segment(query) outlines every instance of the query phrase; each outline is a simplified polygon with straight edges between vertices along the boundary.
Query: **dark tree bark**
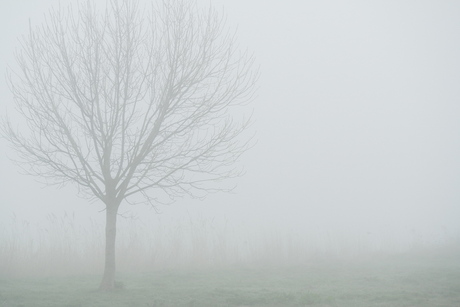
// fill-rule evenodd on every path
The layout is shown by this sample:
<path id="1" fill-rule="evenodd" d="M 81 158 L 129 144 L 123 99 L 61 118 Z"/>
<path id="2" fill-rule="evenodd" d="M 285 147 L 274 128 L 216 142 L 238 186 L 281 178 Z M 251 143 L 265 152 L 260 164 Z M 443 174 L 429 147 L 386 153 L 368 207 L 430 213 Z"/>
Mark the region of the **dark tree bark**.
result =
<path id="1" fill-rule="evenodd" d="M 105 254 L 105 263 L 103 276 L 99 288 L 101 290 L 111 290 L 115 288 L 116 259 L 116 230 L 118 207 L 120 207 L 117 204 L 113 205 L 106 205 L 106 227 L 105 231 L 106 235 Z"/>

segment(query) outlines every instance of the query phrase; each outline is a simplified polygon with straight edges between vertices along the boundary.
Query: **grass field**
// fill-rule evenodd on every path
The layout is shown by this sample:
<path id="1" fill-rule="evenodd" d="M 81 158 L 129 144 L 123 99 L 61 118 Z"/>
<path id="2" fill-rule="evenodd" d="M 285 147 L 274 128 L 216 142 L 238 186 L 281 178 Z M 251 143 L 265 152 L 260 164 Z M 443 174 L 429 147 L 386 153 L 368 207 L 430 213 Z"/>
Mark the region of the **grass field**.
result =
<path id="1" fill-rule="evenodd" d="M 105 306 L 109 307 L 128 306 L 132 307 L 139 306 L 151 307 L 168 306 L 339 306 L 347 307 L 372 306 L 430 306 L 460 306 L 460 253 L 448 253 L 432 252 L 422 254 L 414 253 L 396 256 L 382 256 L 343 261 L 322 260 L 296 267 L 287 265 L 269 268 L 258 265 L 253 266 L 213 269 L 199 269 L 155 271 L 143 273 L 118 274 L 118 278 L 122 283 L 122 289 L 106 293 L 96 291 L 100 276 L 77 276 L 37 278 L 0 279 L 0 307 L 80 307 Z"/>

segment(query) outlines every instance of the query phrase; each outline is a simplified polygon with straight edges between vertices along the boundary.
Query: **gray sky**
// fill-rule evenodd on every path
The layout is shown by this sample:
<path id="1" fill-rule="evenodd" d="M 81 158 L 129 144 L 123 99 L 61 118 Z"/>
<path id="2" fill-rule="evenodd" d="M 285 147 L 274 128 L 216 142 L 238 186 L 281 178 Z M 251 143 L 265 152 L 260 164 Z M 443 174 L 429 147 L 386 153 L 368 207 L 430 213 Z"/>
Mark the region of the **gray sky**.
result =
<path id="1" fill-rule="evenodd" d="M 240 180 L 234 194 L 213 195 L 203 202 L 184 199 L 169 207 L 161 208 L 165 216 L 181 216 L 186 212 L 209 218 L 225 218 L 232 222 L 261 227 L 293 227 L 307 232 L 320 229 L 324 231 L 378 232 L 415 231 L 428 234 L 459 231 L 460 201 L 460 86 L 460 1 L 274 1 L 210 0 L 218 7 L 223 5 L 230 25 L 239 27 L 238 41 L 254 52 L 261 69 L 260 88 L 253 105 L 258 144 L 241 159 L 247 172 Z M 91 204 L 74 196 L 74 188 L 41 188 L 32 177 L 20 175 L 17 168 L 6 158 L 8 152 L 5 140 L 0 140 L 0 221 L 8 220 L 14 214 L 29 219 L 41 219 L 51 212 L 77 212 L 82 218 L 85 214 L 102 219 L 102 204 Z M 17 37 L 27 32 L 29 18 L 38 23 L 51 6 L 58 4 L 58 0 L 32 0 L 12 1 L 2 0 L 0 4 L 0 69 L 4 72 L 7 65 L 14 63 L 13 55 Z M 3 78 L 0 89 L 2 111 L 14 105 Z M 142 215 L 146 208 L 136 208 L 135 212 Z"/>

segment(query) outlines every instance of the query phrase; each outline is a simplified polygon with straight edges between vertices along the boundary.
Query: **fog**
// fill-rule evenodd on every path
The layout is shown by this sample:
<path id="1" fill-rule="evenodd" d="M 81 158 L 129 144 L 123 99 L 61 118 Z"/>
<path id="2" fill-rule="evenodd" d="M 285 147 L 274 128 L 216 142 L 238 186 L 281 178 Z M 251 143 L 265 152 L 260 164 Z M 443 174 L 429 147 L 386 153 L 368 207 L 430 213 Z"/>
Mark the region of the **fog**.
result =
<path id="1" fill-rule="evenodd" d="M 229 183 L 238 185 L 232 193 L 216 193 L 201 201 L 185 197 L 168 206 L 158 205 L 158 212 L 147 206 L 122 204 L 118 232 L 120 245 L 129 244 L 130 233 L 137 233 L 139 241 L 152 242 L 163 235 L 163 248 L 172 248 L 167 238 L 174 238 L 174 230 L 185 247 L 193 241 L 192 228 L 208 245 L 225 236 L 229 258 L 256 261 L 267 245 L 284 246 L 288 241 L 295 245 L 300 257 L 331 253 L 338 257 L 370 252 L 395 253 L 418 247 L 435 247 L 456 242 L 459 234 L 460 138 L 460 86 L 460 3 L 453 1 L 273 1 L 212 0 L 212 4 L 225 12 L 229 26 L 238 29 L 236 38 L 242 48 L 253 52 L 261 71 L 256 97 L 246 110 L 255 117 L 251 128 L 256 134 L 257 144 L 237 162 L 246 169 L 243 176 Z M 72 221 L 74 232 L 70 235 L 77 245 L 90 241 L 103 244 L 104 204 L 77 198 L 75 185 L 59 189 L 41 186 L 33 177 L 23 175 L 10 160 L 15 154 L 2 138 L 0 161 L 0 230 L 6 238 L 16 237 L 52 245 L 53 239 L 66 241 L 66 237 L 59 237 L 58 221 Z M 67 5 L 70 1 L 44 0 L 26 0 L 0 2 L 0 71 L 15 65 L 14 52 L 19 46 L 17 38 L 28 33 L 28 19 L 38 25 L 52 6 Z M 14 108 L 12 96 L 3 77 L 0 86 L 2 113 Z"/>

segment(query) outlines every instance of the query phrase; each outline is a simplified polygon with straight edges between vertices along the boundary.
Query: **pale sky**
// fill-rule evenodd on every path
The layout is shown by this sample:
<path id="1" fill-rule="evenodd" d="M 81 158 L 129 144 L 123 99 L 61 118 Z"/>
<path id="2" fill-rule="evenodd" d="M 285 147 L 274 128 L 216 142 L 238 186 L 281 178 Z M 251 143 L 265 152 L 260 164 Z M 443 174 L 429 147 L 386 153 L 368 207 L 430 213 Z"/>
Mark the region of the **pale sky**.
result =
<path id="1" fill-rule="evenodd" d="M 181 216 L 184 212 L 259 227 L 296 227 L 306 232 L 319 229 L 335 232 L 380 232 L 417 231 L 424 234 L 457 233 L 460 229 L 460 137 L 460 1 L 322 1 L 202 0 L 225 9 L 230 27 L 238 25 L 238 40 L 241 46 L 254 52 L 261 69 L 258 94 L 251 107 L 254 112 L 258 143 L 240 162 L 245 166 L 246 174 L 238 180 L 238 187 L 233 194 L 216 194 L 201 202 L 183 199 L 169 207 L 161 208 L 164 216 Z M 40 187 L 32 177 L 22 175 L 7 157 L 7 143 L 0 139 L 0 222 L 5 222 L 14 214 L 27 219 L 41 219 L 51 212 L 75 212 L 80 216 L 103 217 L 101 204 L 92 204 L 75 196 L 73 187 L 60 190 Z M 59 0 L 29 0 L 15 1 L 1 0 L 0 5 L 0 70 L 4 73 L 7 65 L 14 65 L 13 51 L 18 46 L 16 38 L 27 33 L 29 19 L 38 24 L 42 17 Z M 0 81 L 0 92 L 2 112 L 14 105 L 3 77 Z M 145 212 L 145 208 L 137 208 L 134 212 Z M 125 205 L 120 211 L 132 209 Z M 64 6 L 71 1 L 60 1 Z"/>

